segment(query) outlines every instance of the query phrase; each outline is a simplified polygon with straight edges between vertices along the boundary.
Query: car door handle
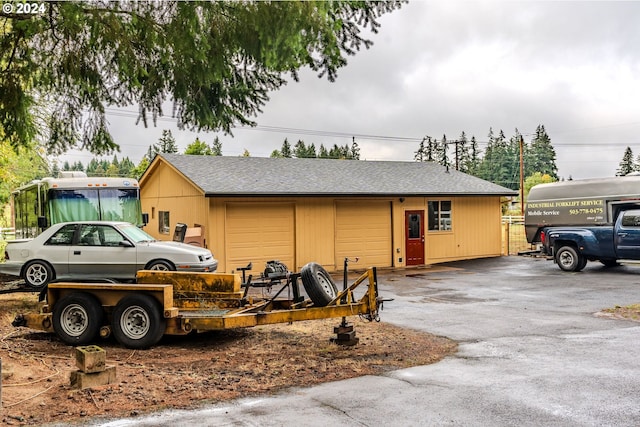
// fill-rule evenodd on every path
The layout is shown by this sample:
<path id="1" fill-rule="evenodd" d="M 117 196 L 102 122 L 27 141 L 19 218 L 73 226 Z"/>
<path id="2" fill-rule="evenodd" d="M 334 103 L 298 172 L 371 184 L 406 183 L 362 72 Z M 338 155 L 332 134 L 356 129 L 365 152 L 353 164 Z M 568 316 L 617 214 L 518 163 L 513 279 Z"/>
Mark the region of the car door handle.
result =
<path id="1" fill-rule="evenodd" d="M 75 250 L 73 254 L 76 255 L 81 255 L 81 251 L 77 250 Z"/>
<path id="2" fill-rule="evenodd" d="M 626 237 L 628 233 L 618 233 L 618 236 L 621 237 Z"/>

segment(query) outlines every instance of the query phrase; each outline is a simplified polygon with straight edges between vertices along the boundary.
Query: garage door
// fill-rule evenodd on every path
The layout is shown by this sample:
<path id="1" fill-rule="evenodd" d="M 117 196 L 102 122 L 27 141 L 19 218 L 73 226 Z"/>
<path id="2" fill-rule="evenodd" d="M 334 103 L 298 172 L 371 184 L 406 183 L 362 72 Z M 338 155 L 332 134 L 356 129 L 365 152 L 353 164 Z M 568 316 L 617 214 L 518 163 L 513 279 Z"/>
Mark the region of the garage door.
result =
<path id="1" fill-rule="evenodd" d="M 350 264 L 352 268 L 356 266 L 362 268 L 371 266 L 382 267 L 391 267 L 392 250 L 391 209 L 390 202 L 376 201 L 361 201 L 359 202 L 336 202 L 336 268 L 342 269 L 345 257 L 352 258 L 358 257 L 360 261 L 356 264 Z"/>
<path id="2" fill-rule="evenodd" d="M 253 262 L 254 274 L 264 269 L 266 260 L 278 260 L 286 264 L 290 269 L 295 268 L 294 259 L 294 204 L 257 204 L 231 203 L 226 205 L 226 234 L 225 238 L 226 254 L 226 268 L 230 271 Z"/>

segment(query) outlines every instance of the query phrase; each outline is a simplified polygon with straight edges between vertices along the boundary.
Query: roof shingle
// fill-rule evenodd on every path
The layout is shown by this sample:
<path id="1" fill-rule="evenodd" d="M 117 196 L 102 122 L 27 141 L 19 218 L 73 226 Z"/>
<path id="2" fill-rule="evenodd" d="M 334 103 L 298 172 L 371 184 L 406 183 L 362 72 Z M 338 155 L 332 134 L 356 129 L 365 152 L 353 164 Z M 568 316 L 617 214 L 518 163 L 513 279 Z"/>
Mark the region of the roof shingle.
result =
<path id="1" fill-rule="evenodd" d="M 208 196 L 230 195 L 239 196 L 290 196 L 294 195 L 313 196 L 373 196 L 390 195 L 395 196 L 517 195 L 517 192 L 470 175 L 446 168 L 438 164 L 430 162 L 369 161 L 322 159 L 276 158 L 207 156 L 172 154 L 159 154 L 163 158 L 201 189 Z"/>

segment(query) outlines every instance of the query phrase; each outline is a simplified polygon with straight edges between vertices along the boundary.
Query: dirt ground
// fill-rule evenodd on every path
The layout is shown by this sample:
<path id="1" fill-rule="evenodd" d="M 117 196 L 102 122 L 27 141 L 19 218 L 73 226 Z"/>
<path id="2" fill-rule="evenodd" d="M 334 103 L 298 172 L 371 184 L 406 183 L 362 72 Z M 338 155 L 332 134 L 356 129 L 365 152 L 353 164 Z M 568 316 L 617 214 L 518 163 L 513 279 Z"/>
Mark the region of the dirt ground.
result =
<path id="1" fill-rule="evenodd" d="M 351 347 L 341 347 L 331 342 L 334 327 L 340 323 L 340 319 L 327 319 L 179 337 L 166 337 L 154 348 L 147 350 L 128 350 L 110 339 L 96 343 L 106 351 L 107 365 L 116 366 L 116 383 L 80 390 L 71 389 L 70 373 L 76 370 L 75 349 L 59 341 L 55 335 L 10 326 L 16 313 L 38 310 L 37 295 L 30 293 L 0 294 L 0 356 L 2 367 L 1 410 L 0 419 L 4 425 L 38 425 L 46 423 L 81 423 L 91 417 L 133 417 L 149 412 L 170 408 L 186 408 L 248 396 L 275 392 L 292 387 L 302 387 L 413 366 L 433 363 L 456 351 L 458 345 L 449 339 L 395 327 L 384 322 L 372 323 L 353 317 L 348 320 L 355 325 L 359 343 Z"/>

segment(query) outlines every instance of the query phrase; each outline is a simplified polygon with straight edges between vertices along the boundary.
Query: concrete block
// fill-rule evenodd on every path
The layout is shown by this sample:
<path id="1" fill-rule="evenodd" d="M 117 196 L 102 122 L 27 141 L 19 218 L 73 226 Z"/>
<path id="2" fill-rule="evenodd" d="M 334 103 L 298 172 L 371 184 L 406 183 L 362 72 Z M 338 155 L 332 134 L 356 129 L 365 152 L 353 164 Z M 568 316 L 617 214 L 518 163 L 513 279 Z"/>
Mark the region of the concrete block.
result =
<path id="1" fill-rule="evenodd" d="M 88 346 L 76 347 L 76 364 L 79 370 L 85 373 L 93 373 L 105 371 L 106 359 L 106 351 L 95 345 L 90 345 Z"/>
<path id="2" fill-rule="evenodd" d="M 87 373 L 79 371 L 72 371 L 70 377 L 71 387 L 75 389 L 82 389 L 116 383 L 116 366 L 106 366 L 104 370 L 100 372 L 91 373 Z"/>

